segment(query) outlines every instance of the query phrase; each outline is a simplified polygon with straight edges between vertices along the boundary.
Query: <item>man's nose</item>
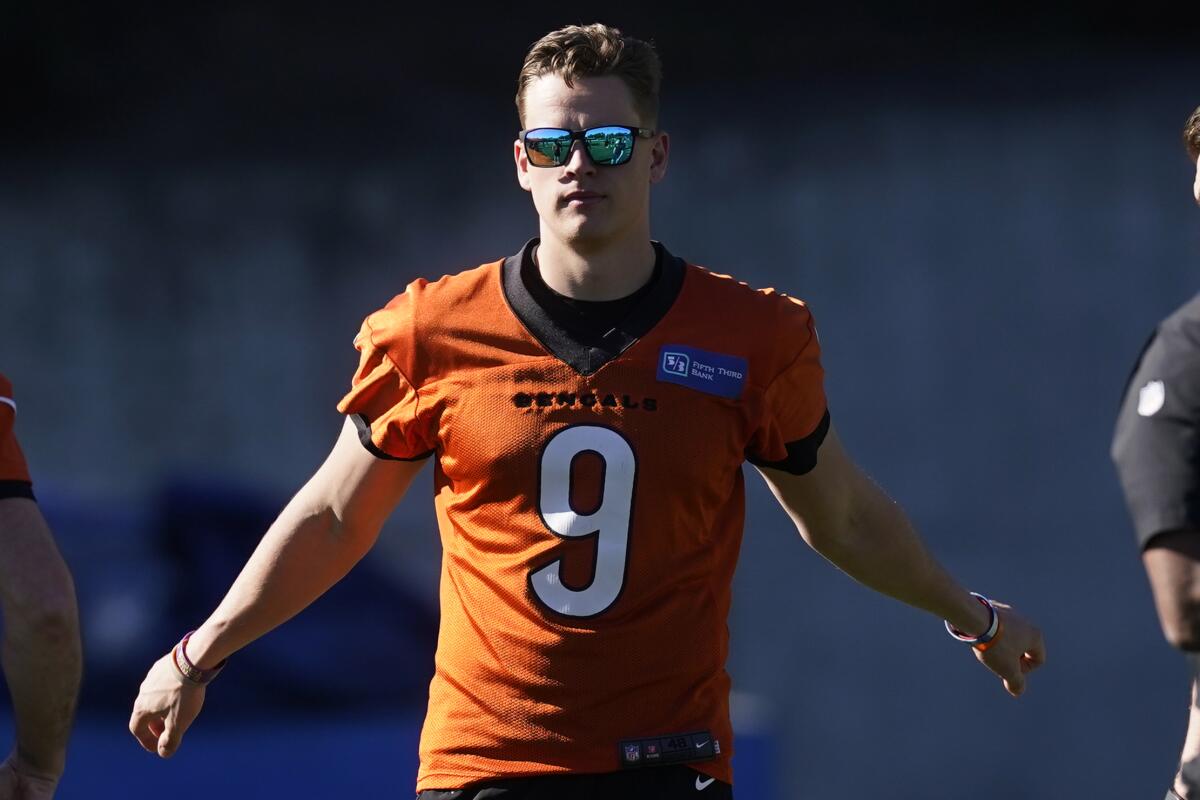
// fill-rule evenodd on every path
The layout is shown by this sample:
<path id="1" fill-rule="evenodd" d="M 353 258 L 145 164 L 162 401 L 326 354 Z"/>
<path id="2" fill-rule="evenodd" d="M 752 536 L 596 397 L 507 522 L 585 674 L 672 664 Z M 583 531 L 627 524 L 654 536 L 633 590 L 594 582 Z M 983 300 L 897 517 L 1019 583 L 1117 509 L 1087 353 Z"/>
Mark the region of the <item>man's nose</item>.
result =
<path id="1" fill-rule="evenodd" d="M 585 144 L 581 141 L 574 141 L 572 145 L 568 158 L 564 165 L 568 174 L 573 174 L 582 173 L 589 174 L 595 172 L 595 164 L 587 153 Z"/>

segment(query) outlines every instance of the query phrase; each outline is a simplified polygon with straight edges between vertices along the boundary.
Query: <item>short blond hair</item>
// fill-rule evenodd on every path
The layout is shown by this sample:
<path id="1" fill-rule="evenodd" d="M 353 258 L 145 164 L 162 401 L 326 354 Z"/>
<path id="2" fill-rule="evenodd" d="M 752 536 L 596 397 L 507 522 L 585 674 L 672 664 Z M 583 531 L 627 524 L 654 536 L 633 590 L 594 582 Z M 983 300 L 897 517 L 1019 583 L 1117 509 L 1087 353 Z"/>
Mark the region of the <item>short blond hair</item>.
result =
<path id="1" fill-rule="evenodd" d="M 652 44 L 623 34 L 618 29 L 598 23 L 584 26 L 570 25 L 547 34 L 534 43 L 526 56 L 519 76 L 516 103 L 522 128 L 525 120 L 525 94 L 528 87 L 535 79 L 548 74 L 558 74 L 569 87 L 576 80 L 582 78 L 612 76 L 620 78 L 631 92 L 635 108 L 645 124 L 653 125 L 657 122 L 661 81 L 661 62 Z"/>

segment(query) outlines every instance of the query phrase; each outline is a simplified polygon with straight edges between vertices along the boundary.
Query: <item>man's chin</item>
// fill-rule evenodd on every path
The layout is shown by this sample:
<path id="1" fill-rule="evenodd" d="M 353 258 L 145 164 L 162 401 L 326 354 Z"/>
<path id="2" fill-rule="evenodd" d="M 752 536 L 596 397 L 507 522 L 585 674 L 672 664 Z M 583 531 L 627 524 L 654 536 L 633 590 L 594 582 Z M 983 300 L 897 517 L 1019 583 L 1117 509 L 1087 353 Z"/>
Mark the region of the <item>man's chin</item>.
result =
<path id="1" fill-rule="evenodd" d="M 555 233 L 564 242 L 579 250 L 587 250 L 599 248 L 612 240 L 614 231 L 613 226 L 606 221 L 583 219 L 575 219 L 569 224 L 558 228 Z"/>

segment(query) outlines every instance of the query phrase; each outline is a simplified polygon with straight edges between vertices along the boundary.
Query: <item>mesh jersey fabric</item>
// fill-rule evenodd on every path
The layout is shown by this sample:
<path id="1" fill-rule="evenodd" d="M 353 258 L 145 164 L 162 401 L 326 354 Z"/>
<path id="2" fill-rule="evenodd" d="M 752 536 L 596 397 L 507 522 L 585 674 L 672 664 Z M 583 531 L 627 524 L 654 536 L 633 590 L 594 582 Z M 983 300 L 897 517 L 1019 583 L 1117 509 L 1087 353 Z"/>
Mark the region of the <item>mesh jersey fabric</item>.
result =
<path id="1" fill-rule="evenodd" d="M 422 739 L 417 790 L 459 788 L 488 778 L 618 769 L 620 740 L 708 729 L 720 745 L 720 756 L 690 766 L 731 784 L 727 616 L 744 515 L 743 461 L 784 462 L 791 444 L 813 434 L 827 419 L 819 345 L 810 312 L 801 301 L 687 264 L 675 300 L 650 329 L 591 374 L 583 375 L 550 352 L 516 316 L 503 288 L 502 260 L 432 282 L 418 280 L 364 322 L 356 341 L 361 363 L 338 410 L 358 417 L 368 448 L 386 458 L 413 459 L 435 454 L 435 502 L 443 552 L 440 582 L 441 625 Z M 663 353 L 677 345 L 745 359 L 744 383 L 733 398 L 658 379 Z"/>

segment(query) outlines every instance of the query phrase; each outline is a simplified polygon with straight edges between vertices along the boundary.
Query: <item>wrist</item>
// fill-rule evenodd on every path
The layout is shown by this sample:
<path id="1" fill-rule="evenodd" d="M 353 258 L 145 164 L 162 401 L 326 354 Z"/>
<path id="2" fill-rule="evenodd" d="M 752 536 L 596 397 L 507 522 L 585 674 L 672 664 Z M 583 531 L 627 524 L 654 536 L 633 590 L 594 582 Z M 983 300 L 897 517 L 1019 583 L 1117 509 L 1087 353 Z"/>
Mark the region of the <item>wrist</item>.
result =
<path id="1" fill-rule="evenodd" d="M 962 630 L 958 629 L 947 620 L 944 624 L 947 631 L 956 640 L 968 643 L 981 652 L 985 651 L 991 647 L 999 636 L 1001 631 L 1001 620 L 999 611 L 989 599 L 980 594 L 972 592 L 970 596 L 988 611 L 989 619 L 986 627 L 981 633 L 975 634 L 967 633 Z"/>
<path id="2" fill-rule="evenodd" d="M 189 654 L 188 649 L 191 637 L 195 634 L 194 630 L 184 635 L 180 642 L 176 644 L 169 656 L 177 674 L 183 683 L 196 687 L 203 687 L 212 682 L 224 667 L 227 659 L 221 661 L 211 668 L 202 668 L 197 665 Z"/>
<path id="3" fill-rule="evenodd" d="M 972 593 L 968 593 L 955 609 L 954 615 L 945 617 L 945 621 L 957 632 L 968 637 L 977 637 L 986 633 L 992 621 L 992 607 L 978 596 Z"/>
<path id="4" fill-rule="evenodd" d="M 209 670 L 216 669 L 226 661 L 229 654 L 219 651 L 216 632 L 207 622 L 189 635 L 185 653 L 192 665 L 201 670 Z"/>

